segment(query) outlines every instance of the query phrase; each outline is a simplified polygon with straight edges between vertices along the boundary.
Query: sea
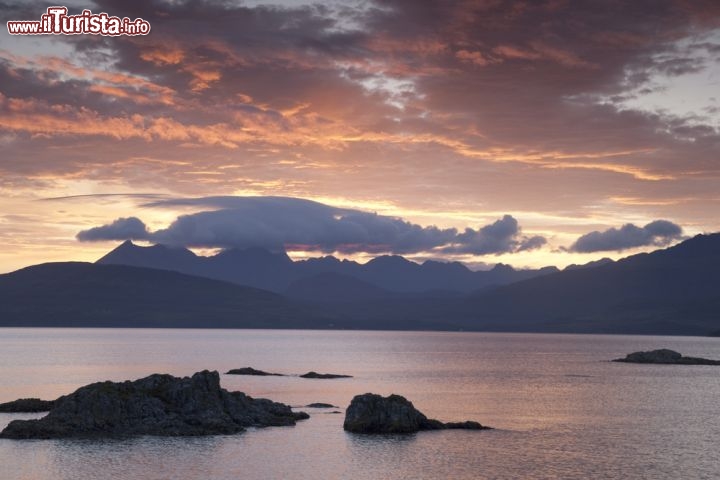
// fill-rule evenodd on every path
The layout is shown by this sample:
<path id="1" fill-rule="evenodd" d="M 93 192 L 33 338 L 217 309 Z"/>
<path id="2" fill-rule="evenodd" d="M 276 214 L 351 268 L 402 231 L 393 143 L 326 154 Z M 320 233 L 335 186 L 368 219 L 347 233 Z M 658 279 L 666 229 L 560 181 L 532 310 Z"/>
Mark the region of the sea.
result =
<path id="1" fill-rule="evenodd" d="M 151 437 L 93 440 L 0 440 L 0 480 L 192 479 L 720 479 L 720 367 L 624 364 L 609 361 L 634 351 L 669 347 L 686 355 L 720 359 L 720 338 L 639 336 L 444 332 L 354 331 L 0 328 L 0 403 L 26 397 L 53 399 L 92 382 L 132 380 L 157 372 L 186 376 L 205 369 L 220 371 L 222 387 L 300 407 L 316 402 L 334 404 L 332 409 L 300 408 L 311 416 L 295 426 L 252 429 L 237 435 L 181 438 Z M 343 431 L 344 412 L 354 395 L 368 392 L 403 395 L 428 417 L 446 421 L 475 420 L 494 429 L 482 431 L 446 430 L 404 435 L 357 435 Z M 226 370 L 248 366 L 289 376 L 254 377 L 225 375 Z M 298 375 L 309 371 L 353 375 L 346 379 L 302 379 Z M 13 419 L 40 417 L 44 414 L 0 414 L 0 429 Z"/>

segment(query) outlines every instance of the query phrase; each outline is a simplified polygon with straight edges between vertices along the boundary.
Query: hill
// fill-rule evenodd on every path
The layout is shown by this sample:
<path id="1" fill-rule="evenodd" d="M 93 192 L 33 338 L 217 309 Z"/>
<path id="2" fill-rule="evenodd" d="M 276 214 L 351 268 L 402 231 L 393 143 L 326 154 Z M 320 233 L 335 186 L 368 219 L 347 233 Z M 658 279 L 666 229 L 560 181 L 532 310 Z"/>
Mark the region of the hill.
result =
<path id="1" fill-rule="evenodd" d="M 0 326 L 144 327 L 276 328 L 322 328 L 328 325 L 328 317 L 289 301 L 280 295 L 257 289 L 168 271 L 133 267 L 70 262 L 42 264 L 0 276 Z"/>
<path id="2" fill-rule="evenodd" d="M 473 294 L 452 307 L 448 315 L 467 328 L 486 330 L 666 334 L 705 335 L 720 329 L 720 234 L 697 236 L 673 247 L 646 254 L 634 255 L 613 263 L 605 263 L 595 267 L 568 270 Z"/>

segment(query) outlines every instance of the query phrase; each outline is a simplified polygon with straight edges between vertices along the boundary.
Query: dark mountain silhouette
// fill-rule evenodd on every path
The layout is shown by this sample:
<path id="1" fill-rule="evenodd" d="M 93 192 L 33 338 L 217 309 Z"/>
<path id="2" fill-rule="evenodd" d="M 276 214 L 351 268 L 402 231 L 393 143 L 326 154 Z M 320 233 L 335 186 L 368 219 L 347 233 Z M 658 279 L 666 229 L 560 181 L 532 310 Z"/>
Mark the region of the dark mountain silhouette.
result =
<path id="1" fill-rule="evenodd" d="M 328 326 L 328 318 L 303 306 L 297 305 L 274 293 L 253 288 L 162 270 L 133 267 L 70 262 L 42 264 L 0 276 L 0 326 L 181 327 L 264 328 L 323 328 Z"/>
<path id="2" fill-rule="evenodd" d="M 137 246 L 128 240 L 100 259 L 97 263 L 123 265 L 170 270 L 283 293 L 298 281 L 311 278 L 321 274 L 332 273 L 356 279 L 392 293 L 425 293 L 454 291 L 468 293 L 481 288 L 509 283 L 558 271 L 553 267 L 536 270 L 516 270 L 506 265 L 498 265 L 490 271 L 472 271 L 458 262 L 445 263 L 428 260 L 421 265 L 399 256 L 380 256 L 364 264 L 335 258 L 330 256 L 293 262 L 284 252 L 273 253 L 261 248 L 230 249 L 209 257 L 196 256 L 190 250 L 159 245 L 148 247 Z M 321 300 L 323 296 L 322 287 L 313 293 L 308 290 L 317 282 L 304 282 L 305 296 Z M 350 287 L 343 295 L 352 295 L 353 291 Z"/>
<path id="3" fill-rule="evenodd" d="M 193 269 L 198 262 L 198 257 L 191 251 L 182 247 L 174 248 L 163 245 L 155 245 L 142 248 L 134 245 L 129 239 L 97 261 L 96 264 L 115 264 L 140 267 L 146 267 L 183 272 Z M 150 262 L 153 265 L 145 265 Z"/>
<path id="4" fill-rule="evenodd" d="M 43 264 L 0 276 L 0 326 L 69 326 L 287 328 L 432 329 L 503 331 L 666 334 L 703 335 L 720 332 L 720 234 L 700 235 L 675 246 L 648 254 L 634 255 L 618 261 L 555 272 L 502 286 L 485 286 L 467 295 L 440 289 L 427 293 L 389 291 L 359 278 L 363 275 L 394 275 L 393 281 L 410 281 L 406 275 L 424 275 L 425 269 L 453 270 L 465 274 L 462 265 L 432 263 L 419 265 L 398 257 L 381 257 L 369 267 L 328 257 L 293 263 L 287 256 L 263 251 L 230 251 L 207 259 L 164 247 L 136 247 L 126 243 L 118 250 L 133 261 L 132 254 L 151 255 L 166 259 L 184 258 L 193 264 L 199 259 L 207 270 L 228 266 L 222 273 L 232 272 L 235 264 L 249 269 L 242 274 L 250 277 L 252 264 L 271 281 L 278 270 L 300 276 L 287 285 L 288 296 L 226 282 L 164 270 L 125 266 L 76 263 Z M 321 271 L 329 267 L 359 272 L 356 276 Z M 496 269 L 513 276 L 511 269 L 499 265 Z M 418 280 L 413 288 L 426 287 Z M 303 268 L 312 273 L 302 277 Z"/>
<path id="5" fill-rule="evenodd" d="M 298 276 L 292 272 L 293 262 L 285 253 L 276 254 L 261 248 L 237 249 L 226 250 L 210 257 L 197 256 L 189 250 L 182 247 L 172 247 L 161 245 L 142 247 L 134 244 L 128 240 L 95 262 L 102 265 L 123 265 L 167 270 L 229 282 L 277 292 L 283 292 Z"/>
<path id="6" fill-rule="evenodd" d="M 284 253 L 273 253 L 261 248 L 250 248 L 248 249 L 232 249 L 223 251 L 212 257 L 197 257 L 201 260 L 196 269 L 190 273 L 206 277 L 228 281 L 241 285 L 245 285 L 281 293 L 297 276 L 293 268 L 293 261 Z"/>
<path id="7" fill-rule="evenodd" d="M 579 265 L 575 264 L 568 265 L 564 270 L 574 270 L 588 268 L 596 267 L 615 262 L 611 259 L 606 257 L 604 258 Z"/>
<path id="8" fill-rule="evenodd" d="M 374 300 L 394 298 L 400 295 L 350 276 L 331 272 L 325 272 L 293 282 L 284 294 L 290 298 L 311 302 L 320 303 L 362 302 Z"/>
<path id="9" fill-rule="evenodd" d="M 670 248 L 646 254 L 634 255 L 618 261 L 594 267 L 568 270 L 473 294 L 449 309 L 447 315 L 458 323 L 472 329 L 514 331 L 537 331 L 683 334 L 705 335 L 720 329 L 720 234 L 700 235 Z"/>

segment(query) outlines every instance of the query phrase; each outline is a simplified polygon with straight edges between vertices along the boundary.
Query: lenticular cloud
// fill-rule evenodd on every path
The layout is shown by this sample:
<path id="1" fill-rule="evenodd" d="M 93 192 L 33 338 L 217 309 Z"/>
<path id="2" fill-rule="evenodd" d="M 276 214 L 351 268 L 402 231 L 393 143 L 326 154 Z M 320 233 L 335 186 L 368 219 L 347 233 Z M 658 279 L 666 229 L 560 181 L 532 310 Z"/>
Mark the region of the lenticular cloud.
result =
<path id="1" fill-rule="evenodd" d="M 352 209 L 339 208 L 303 199 L 282 197 L 205 197 L 207 198 L 163 200 L 144 205 L 156 208 L 182 206 L 206 207 L 211 210 L 180 216 L 166 228 L 151 232 L 141 220 L 135 217 L 117 219 L 112 223 L 82 231 L 76 237 L 81 241 L 92 241 L 133 239 L 178 246 L 218 248 L 237 248 L 260 247 L 276 250 L 291 248 L 295 250 L 352 253 L 393 253 L 402 254 L 435 251 L 446 253 L 464 253 L 480 255 L 508 253 L 537 248 L 545 244 L 544 237 L 528 237 L 523 235 L 516 219 L 507 215 L 493 223 L 476 229 L 468 228 L 461 232 L 454 228 L 441 229 L 435 226 L 423 226 L 409 222 L 401 218 Z"/>

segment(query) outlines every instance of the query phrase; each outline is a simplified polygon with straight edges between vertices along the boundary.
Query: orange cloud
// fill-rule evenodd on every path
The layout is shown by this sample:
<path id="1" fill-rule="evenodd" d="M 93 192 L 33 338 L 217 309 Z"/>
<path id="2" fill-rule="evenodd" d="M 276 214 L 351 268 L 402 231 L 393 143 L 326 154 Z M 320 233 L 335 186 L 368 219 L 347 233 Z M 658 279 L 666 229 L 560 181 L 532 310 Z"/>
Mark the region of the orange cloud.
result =
<path id="1" fill-rule="evenodd" d="M 418 38 L 409 40 L 405 39 L 399 39 L 388 36 L 379 35 L 370 37 L 367 43 L 367 47 L 371 50 L 377 53 L 409 53 L 421 56 L 427 56 L 440 55 L 446 53 L 448 49 L 447 41 L 442 40 L 438 38 Z"/>
<path id="2" fill-rule="evenodd" d="M 190 65 L 184 69 L 192 74 L 194 78 L 190 83 L 192 91 L 198 92 L 209 88 L 211 83 L 218 81 L 221 77 L 220 71 L 208 69 L 210 70 L 203 69 L 203 67 L 198 65 Z"/>
<path id="3" fill-rule="evenodd" d="M 476 65 L 481 66 L 485 66 L 494 63 L 490 60 L 479 51 L 458 50 L 455 55 L 459 60 Z"/>
<path id="4" fill-rule="evenodd" d="M 537 52 L 530 50 L 517 47 L 510 45 L 501 45 L 494 48 L 493 51 L 498 55 L 505 58 L 510 59 L 536 60 L 541 58 L 541 55 Z"/>
<path id="5" fill-rule="evenodd" d="M 288 112 L 289 116 L 273 117 L 262 112 L 255 114 L 247 113 L 234 115 L 229 121 L 205 125 L 185 124 L 168 117 L 153 117 L 136 114 L 124 117 L 108 117 L 86 108 L 67 105 L 51 104 L 35 99 L 25 99 L 9 98 L 0 93 L 0 111 L 5 110 L 6 114 L 0 116 L 0 127 L 13 131 L 52 136 L 79 135 L 101 135 L 123 140 L 133 138 L 138 138 L 148 141 L 158 140 L 213 145 L 234 149 L 245 143 L 259 142 L 277 145 L 302 145 L 315 144 L 330 148 L 340 148 L 350 131 L 348 127 L 321 119 L 312 113 L 301 115 L 295 109 Z"/>
<path id="6" fill-rule="evenodd" d="M 175 65 L 180 63 L 185 59 L 185 54 L 182 49 L 165 45 L 163 46 L 155 46 L 149 49 L 143 50 L 140 54 L 141 59 L 156 65 Z"/>
<path id="7" fill-rule="evenodd" d="M 545 59 L 553 61 L 561 65 L 579 68 L 596 68 L 597 66 L 589 62 L 583 60 L 571 52 L 544 44 L 542 43 L 536 42 L 532 44 L 534 50 L 540 54 Z"/>
<path id="8" fill-rule="evenodd" d="M 87 81 L 90 85 L 89 90 L 115 97 L 129 99 L 140 104 L 159 103 L 172 106 L 176 101 L 176 92 L 168 87 L 157 84 L 137 75 L 78 66 L 65 59 L 52 56 L 44 56 L 34 59 L 13 55 L 5 51 L 0 51 L 0 55 L 10 61 L 14 67 L 9 69 L 18 78 L 17 68 L 26 68 L 37 72 L 39 77 L 45 79 L 49 84 L 57 81 L 48 73 Z"/>
<path id="9" fill-rule="evenodd" d="M 164 95 L 159 96 L 149 95 L 145 95 L 129 89 L 108 85 L 96 84 L 90 86 L 87 90 L 109 96 L 127 99 L 139 104 L 152 104 L 159 103 L 167 105 L 174 105 L 175 103 L 174 99 L 170 96 Z"/>
<path id="10" fill-rule="evenodd" d="M 530 48 L 523 48 L 511 45 L 501 45 L 494 48 L 493 52 L 499 56 L 507 59 L 536 60 L 544 60 L 554 62 L 567 67 L 584 68 L 593 68 L 596 66 L 591 63 L 583 60 L 571 52 L 539 42 L 532 42 Z"/>

